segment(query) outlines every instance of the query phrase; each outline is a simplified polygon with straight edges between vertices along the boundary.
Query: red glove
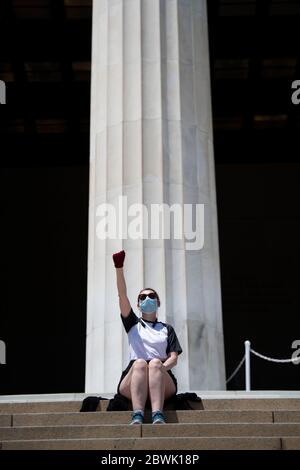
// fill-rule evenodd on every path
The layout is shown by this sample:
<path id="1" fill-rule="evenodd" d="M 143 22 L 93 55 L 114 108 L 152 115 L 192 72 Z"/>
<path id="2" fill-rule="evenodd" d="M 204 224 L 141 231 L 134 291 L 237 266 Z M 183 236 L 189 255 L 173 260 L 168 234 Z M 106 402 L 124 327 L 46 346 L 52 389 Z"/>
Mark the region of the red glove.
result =
<path id="1" fill-rule="evenodd" d="M 125 257 L 125 251 L 123 250 L 114 254 L 113 255 L 113 259 L 115 267 L 115 268 L 119 268 L 123 267 L 123 265 Z"/>

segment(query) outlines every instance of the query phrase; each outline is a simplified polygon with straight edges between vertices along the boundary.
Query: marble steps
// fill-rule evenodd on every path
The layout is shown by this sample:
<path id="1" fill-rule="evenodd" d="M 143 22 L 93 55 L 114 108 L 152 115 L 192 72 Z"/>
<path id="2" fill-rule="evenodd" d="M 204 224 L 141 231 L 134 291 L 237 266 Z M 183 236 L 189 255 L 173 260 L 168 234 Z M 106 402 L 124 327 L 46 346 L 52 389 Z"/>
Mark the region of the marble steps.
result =
<path id="1" fill-rule="evenodd" d="M 75 449 L 166 450 L 254 449 L 276 450 L 283 449 L 300 449 L 300 398 L 245 398 L 243 399 L 205 399 L 197 405 L 203 409 L 195 410 L 165 410 L 167 425 L 150 425 L 150 413 L 146 411 L 146 422 L 142 425 L 129 426 L 131 411 L 117 412 L 105 412 L 108 401 L 101 400 L 98 412 L 80 413 L 81 401 L 31 402 L 0 403 L 0 446 L 1 450 L 26 449 L 45 449 L 70 450 Z"/>
<path id="2" fill-rule="evenodd" d="M 32 413 L 6 414 L 0 415 L 0 427 L 4 427 L 12 426 L 16 427 L 21 426 L 45 426 L 68 425 L 95 425 L 118 424 L 129 424 L 131 417 L 131 411 L 117 412 L 98 412 L 85 413 L 75 412 L 68 412 L 62 413 L 58 412 L 50 413 Z M 270 411 L 229 411 L 185 410 L 179 411 L 165 411 L 167 423 L 273 423 L 275 420 L 274 412 Z M 283 422 L 287 421 L 300 422 L 300 415 L 292 411 L 285 411 L 281 412 L 276 412 L 276 422 Z M 145 412 L 145 423 L 151 423 L 150 413 Z"/>
<path id="3" fill-rule="evenodd" d="M 3 441 L 0 445 L 2 450 L 105 450 L 173 450 L 177 451 L 184 450 L 279 450 L 283 449 L 296 448 L 300 449 L 300 439 L 294 438 L 286 438 L 282 439 L 278 438 L 236 437 L 193 437 L 189 438 L 175 437 L 162 437 L 158 438 L 133 438 L 97 439 L 93 438 L 87 439 L 57 439 L 35 440 L 17 440 Z"/>
<path id="4" fill-rule="evenodd" d="M 190 410 L 182 411 L 166 411 L 165 414 L 168 423 L 274 423 L 300 423 L 300 411 L 285 410 L 277 411 L 257 411 L 259 410 L 235 411 L 231 410 L 227 411 Z M 4 414 L 0 415 L 0 427 L 19 426 L 42 426 L 65 425 L 90 425 L 113 424 L 128 424 L 131 416 L 131 412 L 98 412 L 89 413 L 71 412 L 61 413 L 57 412 L 53 413 L 34 413 Z M 150 422 L 150 413 L 145 413 L 145 423 Z"/>
<path id="5" fill-rule="evenodd" d="M 245 410 L 261 410 L 265 411 L 288 410 L 300 411 L 300 398 L 236 398 L 232 399 L 204 399 L 200 402 L 195 402 L 191 403 L 195 409 L 213 410 L 219 411 L 232 410 L 240 411 Z M 0 402 L 0 414 L 30 413 L 77 412 L 80 410 L 82 401 L 49 401 L 5 402 Z M 98 408 L 99 411 L 106 411 L 108 404 L 108 400 L 100 400 Z"/>
<path id="6" fill-rule="evenodd" d="M 67 439 L 128 438 L 167 438 L 171 436 L 179 438 L 203 437 L 264 437 L 268 438 L 273 437 L 300 437 L 300 423 L 169 423 L 171 424 L 159 425 L 146 424 L 130 426 L 129 424 L 97 425 L 78 425 L 34 426 L 0 427 L 0 442 L 11 440 L 26 440 Z"/>

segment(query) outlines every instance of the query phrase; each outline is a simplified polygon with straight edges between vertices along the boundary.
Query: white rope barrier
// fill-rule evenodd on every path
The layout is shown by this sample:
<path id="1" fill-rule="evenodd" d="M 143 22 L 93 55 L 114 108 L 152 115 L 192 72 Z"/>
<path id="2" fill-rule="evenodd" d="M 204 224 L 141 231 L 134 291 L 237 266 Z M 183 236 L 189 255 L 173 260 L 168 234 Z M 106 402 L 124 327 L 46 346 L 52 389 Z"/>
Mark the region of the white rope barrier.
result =
<path id="1" fill-rule="evenodd" d="M 300 364 L 300 358 L 298 357 L 287 359 L 278 359 L 265 356 L 252 349 L 250 341 L 246 340 L 244 344 L 245 346 L 245 353 L 242 359 L 234 371 L 226 381 L 227 385 L 235 376 L 237 374 L 245 361 L 245 379 L 246 391 L 251 391 L 251 374 L 250 359 L 251 353 L 260 358 L 267 361 L 275 363 L 289 363 Z"/>
<path id="2" fill-rule="evenodd" d="M 231 375 L 226 381 L 226 384 L 230 382 L 234 377 L 240 369 L 245 361 L 245 354 L 244 356 L 237 367 Z"/>
<path id="3" fill-rule="evenodd" d="M 267 361 L 278 363 L 297 363 L 299 362 L 299 358 L 298 357 L 290 359 L 277 359 L 268 357 L 261 354 L 257 352 L 251 348 L 250 351 L 255 355 L 258 357 Z"/>

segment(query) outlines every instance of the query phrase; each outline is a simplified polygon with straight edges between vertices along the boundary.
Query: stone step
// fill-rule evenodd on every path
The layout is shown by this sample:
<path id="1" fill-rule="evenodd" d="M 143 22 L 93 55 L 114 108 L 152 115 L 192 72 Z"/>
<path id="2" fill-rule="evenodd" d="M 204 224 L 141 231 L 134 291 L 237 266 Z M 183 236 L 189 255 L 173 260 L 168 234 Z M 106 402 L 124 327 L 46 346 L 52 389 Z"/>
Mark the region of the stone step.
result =
<path id="1" fill-rule="evenodd" d="M 275 411 L 273 414 L 274 418 L 274 422 L 282 422 L 286 423 L 291 422 L 296 422 L 300 423 L 300 411 L 289 411 L 284 410 L 280 411 Z"/>
<path id="2" fill-rule="evenodd" d="M 141 438 L 141 425 L 128 425 L 92 425 L 86 426 L 82 425 L 74 426 L 41 426 L 0 428 L 0 441 L 9 440 L 28 440 L 51 439 L 70 439 L 105 438 Z"/>
<path id="3" fill-rule="evenodd" d="M 292 423 L 279 423 L 275 424 L 263 423 L 240 424 L 224 423 L 220 424 L 210 423 L 198 423 L 180 424 L 176 424 L 154 425 L 150 424 L 138 425 L 93 425 L 60 426 L 4 427 L 0 428 L 0 441 L 15 440 L 65 439 L 112 438 L 158 438 L 162 437 L 166 438 L 170 436 L 179 438 L 194 437 L 285 437 L 289 436 L 294 437 L 300 437 L 300 424 Z"/>
<path id="4" fill-rule="evenodd" d="M 36 440 L 22 440 L 2 441 L 2 449 L 5 450 L 99 450 L 280 450 L 282 445 L 280 438 L 249 437 L 208 437 L 172 438 L 148 438 L 138 439 L 134 438 L 106 439 L 58 439 Z M 285 439 L 286 445 L 296 445 L 294 441 L 289 441 Z"/>
<path id="5" fill-rule="evenodd" d="M 159 426 L 154 426 L 150 424 L 146 424 L 142 426 L 142 437 L 165 437 L 169 436 L 176 437 L 280 437 L 287 436 L 300 437 L 300 424 L 292 423 L 279 423 L 275 424 L 265 423 L 219 423 L 191 423 L 187 424 L 167 424 Z"/>
<path id="6" fill-rule="evenodd" d="M 34 413 L 7 415 L 2 415 L 3 423 L 0 418 L 0 426 L 10 426 L 11 421 L 13 426 L 42 426 L 65 425 L 126 424 L 130 422 L 131 416 L 131 412 L 95 412 L 83 413 L 79 412 L 73 413 Z M 177 410 L 179 411 L 166 411 L 165 415 L 168 423 L 273 423 L 273 413 L 270 411 L 222 411 Z M 151 422 L 150 413 L 145 413 L 145 422 Z M 298 421 L 300 424 L 300 415 Z"/>
<path id="7" fill-rule="evenodd" d="M 300 450 L 300 438 L 298 437 L 286 437 L 282 439 L 282 450 Z"/>
<path id="8" fill-rule="evenodd" d="M 0 427 L 6 426 L 5 427 L 13 425 L 12 424 L 12 415 L 0 415 Z"/>
<path id="9" fill-rule="evenodd" d="M 288 410 L 296 410 L 300 411 L 300 398 L 254 398 L 235 398 L 233 399 L 205 399 L 201 402 L 197 403 L 198 402 L 193 403 L 194 409 L 199 409 L 220 411 L 231 410 L 261 410 L 265 411 Z M 57 401 L 53 402 L 49 401 L 37 402 L 22 402 L 6 403 L 0 401 L 0 413 L 4 414 L 27 413 L 39 413 L 62 412 L 78 412 L 81 407 L 81 401 Z M 105 411 L 108 404 L 108 400 L 100 400 L 98 408 L 99 411 Z"/>
<path id="10" fill-rule="evenodd" d="M 269 410 L 273 411 L 278 410 L 296 410 L 300 411 L 300 398 L 235 398 L 233 399 L 206 399 L 202 401 L 205 410 L 262 410 L 266 411 Z"/>
<path id="11" fill-rule="evenodd" d="M 80 411 L 81 406 L 81 402 L 75 401 L 58 401 L 50 402 L 44 401 L 46 402 L 18 402 L 6 403 L 0 402 L 0 414 L 26 413 L 41 413 L 64 412 L 76 412 Z M 107 400 L 103 401 L 101 400 L 99 404 L 99 409 L 105 411 L 107 406 L 108 402 Z"/>

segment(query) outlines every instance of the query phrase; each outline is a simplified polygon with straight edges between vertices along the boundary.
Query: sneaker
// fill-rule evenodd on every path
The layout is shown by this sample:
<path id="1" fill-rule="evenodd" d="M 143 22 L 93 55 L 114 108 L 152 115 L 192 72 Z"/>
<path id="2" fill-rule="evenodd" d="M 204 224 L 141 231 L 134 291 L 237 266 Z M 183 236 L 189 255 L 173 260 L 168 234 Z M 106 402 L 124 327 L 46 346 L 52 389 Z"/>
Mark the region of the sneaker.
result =
<path id="1" fill-rule="evenodd" d="M 152 413 L 152 424 L 164 424 L 166 423 L 164 415 L 161 411 L 155 411 L 157 412 Z"/>
<path id="2" fill-rule="evenodd" d="M 143 424 L 144 419 L 144 415 L 139 411 L 132 413 L 132 419 L 130 424 Z"/>

